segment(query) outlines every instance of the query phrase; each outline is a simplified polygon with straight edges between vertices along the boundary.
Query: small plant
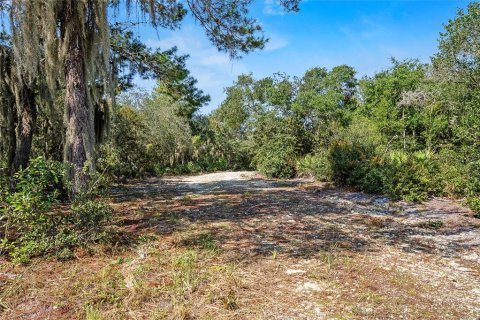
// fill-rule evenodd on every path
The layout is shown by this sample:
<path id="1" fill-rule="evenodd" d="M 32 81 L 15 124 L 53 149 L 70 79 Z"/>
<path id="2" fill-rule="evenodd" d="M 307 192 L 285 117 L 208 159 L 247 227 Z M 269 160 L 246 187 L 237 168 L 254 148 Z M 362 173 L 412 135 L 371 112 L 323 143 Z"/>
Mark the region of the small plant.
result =
<path id="1" fill-rule="evenodd" d="M 439 229 L 443 227 L 444 226 L 444 222 L 440 220 L 428 220 L 428 221 L 420 223 L 419 226 L 423 228 L 430 229 Z"/>
<path id="2" fill-rule="evenodd" d="M 209 251 L 213 253 L 217 252 L 220 250 L 214 238 L 210 232 L 206 231 L 205 232 L 190 234 L 186 237 L 181 240 L 181 244 L 190 248 L 196 248 Z"/>
<path id="3" fill-rule="evenodd" d="M 249 197 L 253 195 L 254 194 L 250 191 L 245 191 L 243 194 L 244 197 Z"/>
<path id="4" fill-rule="evenodd" d="M 194 291 L 198 285 L 200 281 L 200 277 L 196 270 L 197 256 L 195 252 L 191 250 L 183 253 L 176 257 L 174 257 L 171 263 L 175 271 L 173 278 L 173 288 L 177 293 L 182 294 L 189 292 Z"/>
<path id="5" fill-rule="evenodd" d="M 85 308 L 85 319 L 88 320 L 103 320 L 104 318 L 99 310 L 94 307 L 95 306 L 87 305 Z"/>
<path id="6" fill-rule="evenodd" d="M 143 243 L 147 243 L 153 241 L 157 239 L 157 237 L 156 235 L 148 234 L 143 234 L 138 236 L 138 242 Z"/>
<path id="7" fill-rule="evenodd" d="M 235 291 L 231 290 L 227 293 L 227 295 L 222 298 L 222 301 L 227 310 L 235 310 L 239 308 L 237 300 L 238 300 L 236 296 Z"/>
<path id="8" fill-rule="evenodd" d="M 469 197 L 467 200 L 467 205 L 475 212 L 474 217 L 479 218 L 480 220 L 480 197 Z"/>

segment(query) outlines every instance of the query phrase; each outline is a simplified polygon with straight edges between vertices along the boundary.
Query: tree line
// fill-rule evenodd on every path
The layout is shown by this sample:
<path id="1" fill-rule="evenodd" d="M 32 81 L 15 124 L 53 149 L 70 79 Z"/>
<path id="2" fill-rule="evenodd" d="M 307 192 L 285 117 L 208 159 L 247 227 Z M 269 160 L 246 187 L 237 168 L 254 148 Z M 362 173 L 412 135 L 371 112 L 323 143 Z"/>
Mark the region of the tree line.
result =
<path id="1" fill-rule="evenodd" d="M 480 37 L 478 33 L 480 22 L 480 3 L 470 3 L 466 10 L 459 10 L 455 18 L 448 22 L 438 41 L 438 50 L 427 64 L 414 59 L 399 60 L 392 59 L 389 67 L 369 77 L 358 78 L 354 67 L 342 65 L 329 69 L 315 66 L 299 78 L 280 73 L 257 80 L 253 74 L 240 75 L 232 86 L 226 88 L 226 99 L 209 115 L 196 115 L 188 120 L 189 126 L 172 126 L 179 143 L 176 148 L 169 149 L 155 144 L 156 139 L 148 126 L 152 108 L 137 108 L 124 102 L 115 135 L 122 158 L 114 161 L 117 174 L 132 174 L 121 170 L 122 164 L 129 168 L 141 168 L 140 172 L 148 174 L 178 173 L 235 169 L 256 169 L 270 177 L 289 178 L 298 175 L 312 175 L 321 180 L 354 187 L 366 192 L 386 193 L 397 199 L 420 201 L 432 195 L 455 197 L 465 197 L 472 207 L 479 211 L 480 173 L 480 119 L 478 115 L 480 104 Z M 148 157 L 138 155 L 149 152 L 145 146 L 150 146 L 152 151 L 162 150 L 159 155 L 170 155 L 169 159 L 150 161 Z M 131 117 L 144 118 L 139 126 L 132 124 Z M 131 153 L 121 147 L 126 143 L 122 138 L 130 141 L 129 150 L 136 150 Z M 152 96 L 140 104 L 147 105 L 152 104 Z M 142 135 L 135 139 L 126 138 L 136 134 Z M 173 124 L 165 115 L 165 123 Z"/>
<path id="2" fill-rule="evenodd" d="M 141 19 L 155 28 L 177 29 L 188 12 L 198 21 L 211 41 L 219 50 L 227 52 L 232 57 L 263 47 L 267 39 L 263 36 L 260 24 L 250 16 L 248 11 L 251 0 L 225 1 L 188 0 L 184 2 L 165 0 L 137 0 L 133 1 L 103 0 L 66 0 L 54 1 L 0 0 L 0 11 L 10 28 L 4 28 L 0 36 L 0 69 L 2 73 L 0 82 L 1 116 L 1 140 L 2 161 L 8 168 L 6 173 L 11 175 L 27 166 L 37 137 L 43 140 L 42 147 L 46 157 L 59 158 L 69 166 L 68 178 L 72 185 L 72 196 L 80 193 L 87 183 L 88 174 L 95 170 L 98 145 L 108 134 L 112 108 L 115 104 L 115 96 L 131 82 L 134 74 L 155 78 L 162 82 L 167 93 L 179 100 L 185 100 L 193 111 L 206 101 L 206 96 L 195 87 L 195 83 L 184 66 L 185 57 L 177 56 L 175 49 L 152 51 L 139 41 L 128 27 L 132 25 L 130 17 L 132 12 L 138 13 Z M 287 11 L 298 10 L 298 0 L 290 0 L 280 2 Z M 116 21 L 121 9 L 130 18 L 123 24 Z M 63 156 L 57 157 L 60 149 Z"/>

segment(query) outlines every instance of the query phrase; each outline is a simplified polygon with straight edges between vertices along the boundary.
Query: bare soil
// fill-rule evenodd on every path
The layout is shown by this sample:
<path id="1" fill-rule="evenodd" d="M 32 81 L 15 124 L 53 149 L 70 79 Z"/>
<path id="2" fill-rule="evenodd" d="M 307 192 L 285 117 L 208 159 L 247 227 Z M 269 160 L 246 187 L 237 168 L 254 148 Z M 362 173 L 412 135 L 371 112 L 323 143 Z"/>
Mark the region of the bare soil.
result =
<path id="1" fill-rule="evenodd" d="M 473 218 L 472 212 L 451 200 L 436 198 L 422 204 L 395 203 L 383 196 L 363 194 L 307 179 L 281 180 L 266 179 L 253 172 L 223 172 L 196 176 L 152 178 L 118 186 L 111 192 L 111 201 L 116 213 L 115 227 L 125 240 L 113 246 L 99 246 L 78 252 L 76 260 L 64 262 L 36 258 L 29 266 L 15 266 L 5 260 L 0 260 L 0 319 L 446 319 L 480 319 L 480 220 Z"/>

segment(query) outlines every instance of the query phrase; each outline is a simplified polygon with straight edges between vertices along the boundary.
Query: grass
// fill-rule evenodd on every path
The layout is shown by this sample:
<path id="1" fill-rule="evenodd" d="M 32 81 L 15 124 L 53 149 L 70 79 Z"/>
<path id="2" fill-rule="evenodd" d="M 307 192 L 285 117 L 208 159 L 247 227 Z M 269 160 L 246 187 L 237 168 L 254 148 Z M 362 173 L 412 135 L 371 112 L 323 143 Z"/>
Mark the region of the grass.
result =
<path id="1" fill-rule="evenodd" d="M 419 227 L 427 229 L 439 229 L 445 226 L 445 223 L 441 220 L 427 220 L 429 221 L 422 222 L 418 224 Z"/>
<path id="2" fill-rule="evenodd" d="M 105 319 L 102 315 L 100 311 L 95 308 L 95 307 L 88 305 L 85 309 L 85 319 L 88 320 L 103 320 Z"/>
<path id="3" fill-rule="evenodd" d="M 155 215 L 156 218 L 162 221 L 165 221 L 170 224 L 174 225 L 179 223 L 181 219 L 180 215 L 178 213 L 170 211 L 166 211 L 168 212 L 160 212 Z"/>
<path id="4" fill-rule="evenodd" d="M 17 266 L 0 260 L 0 318 L 67 319 L 250 319 L 300 318 L 300 314 L 309 319 L 319 318 L 314 308 L 319 308 L 328 318 L 341 319 L 451 319 L 468 318 L 470 309 L 478 306 L 461 295 L 468 293 L 467 285 L 476 286 L 475 278 L 458 278 L 463 286 L 461 290 L 451 284 L 445 275 L 455 277 L 458 271 L 450 268 L 440 257 L 421 252 L 410 254 L 392 245 L 373 241 L 387 232 L 390 236 L 401 223 L 401 218 L 375 217 L 341 212 L 330 214 L 320 206 L 312 205 L 308 214 L 302 215 L 302 206 L 298 206 L 286 217 L 281 210 L 289 210 L 284 192 L 278 196 L 278 204 L 274 194 L 246 194 L 253 201 L 272 201 L 263 206 L 247 207 L 251 214 L 225 220 L 226 213 L 236 213 L 246 211 L 232 200 L 238 198 L 221 195 L 223 202 L 213 201 L 205 216 L 180 218 L 184 203 L 180 200 L 160 204 L 148 214 L 155 217 L 153 225 L 132 231 L 131 243 L 105 248 L 99 245 L 84 253 L 76 252 L 78 258 L 68 262 L 34 259 L 29 266 Z M 425 221 L 423 228 L 442 229 L 451 228 L 453 224 L 440 225 L 436 220 Z M 307 282 L 318 286 L 319 290 L 297 289 Z M 157 227 L 166 225 L 169 232 L 156 234 Z M 361 241 L 368 242 L 369 246 L 361 247 L 353 245 Z M 317 202 L 318 192 L 301 189 L 306 193 L 311 192 Z M 287 274 L 287 269 L 303 270 L 299 273 Z M 9 278 L 3 279 L 1 274 L 15 274 Z M 307 200 L 301 199 L 295 203 L 305 205 Z M 297 191 L 292 197 L 303 194 Z M 220 211 L 222 218 L 215 218 Z"/>
<path id="5" fill-rule="evenodd" d="M 191 292 L 195 291 L 199 284 L 200 280 L 200 276 L 198 272 L 196 267 L 197 263 L 197 255 L 195 251 L 189 250 L 173 258 L 171 262 L 172 268 L 174 270 L 171 288 L 171 291 L 175 292 L 181 295 Z"/>
<path id="6" fill-rule="evenodd" d="M 192 230 L 185 232 L 177 233 L 175 237 L 175 243 L 179 246 L 188 247 L 186 248 L 204 250 L 213 254 L 219 254 L 221 250 L 211 231 L 205 230 L 201 231 Z"/>
<path id="7" fill-rule="evenodd" d="M 268 319 L 268 312 L 278 312 L 279 306 L 300 305 L 305 301 L 316 301 L 328 314 L 335 315 L 337 319 L 370 319 L 381 318 L 387 315 L 398 317 L 405 312 L 399 306 L 408 305 L 410 315 L 433 320 L 439 313 L 429 314 L 429 301 L 424 298 L 435 293 L 438 289 L 424 284 L 421 280 L 403 271 L 382 269 L 364 253 L 351 253 L 339 247 L 318 253 L 316 257 L 302 267 L 307 271 L 298 281 L 309 281 L 321 284 L 322 292 L 305 292 L 306 296 L 292 290 L 298 285 L 281 270 L 293 262 L 285 255 L 276 255 L 274 260 L 266 256 L 260 259 L 248 260 L 246 264 L 231 262 L 227 252 L 218 249 L 217 241 L 210 230 L 193 229 L 179 232 L 171 238 L 173 246 L 163 250 L 159 248 L 161 239 L 151 239 L 146 243 L 139 244 L 147 253 L 145 257 L 136 256 L 134 250 L 121 257 L 99 256 L 72 264 L 70 269 L 59 262 L 55 262 L 60 271 L 52 273 L 48 287 L 32 280 L 39 275 L 25 274 L 27 278 L 17 278 L 8 284 L 8 289 L 0 293 L 0 300 L 9 308 L 14 308 L 14 301 L 33 299 L 46 299 L 61 309 L 66 306 L 72 309 L 65 318 L 59 315 L 53 318 L 115 319 L 145 318 L 150 319 L 231 319 L 235 318 Z M 259 304 L 253 303 L 259 299 L 263 302 Z"/>

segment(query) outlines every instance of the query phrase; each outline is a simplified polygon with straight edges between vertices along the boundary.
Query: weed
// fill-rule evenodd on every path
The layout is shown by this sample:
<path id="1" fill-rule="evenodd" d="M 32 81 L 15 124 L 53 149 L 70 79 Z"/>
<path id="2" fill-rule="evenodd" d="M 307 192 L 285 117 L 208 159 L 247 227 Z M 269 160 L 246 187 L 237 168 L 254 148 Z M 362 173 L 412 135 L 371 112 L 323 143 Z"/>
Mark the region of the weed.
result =
<path id="1" fill-rule="evenodd" d="M 475 212 L 474 217 L 479 218 L 480 218 L 480 197 L 469 197 L 467 200 L 467 205 Z"/>
<path id="2" fill-rule="evenodd" d="M 197 255 L 195 251 L 189 250 L 173 258 L 171 264 L 175 271 L 173 277 L 173 291 L 181 294 L 194 291 L 197 287 L 200 281 L 200 277 L 196 269 Z"/>
<path id="3" fill-rule="evenodd" d="M 220 250 L 215 239 L 209 231 L 203 231 L 199 233 L 187 233 L 186 235 L 180 236 L 181 240 L 179 241 L 182 245 L 192 249 L 199 249 L 206 250 L 212 253 L 219 253 Z"/>
<path id="4" fill-rule="evenodd" d="M 141 243 L 146 243 L 157 240 L 158 237 L 156 235 L 148 234 L 143 234 L 138 236 L 138 242 Z"/>
<path id="5" fill-rule="evenodd" d="M 92 289 L 87 294 L 89 304 L 94 305 L 101 304 L 105 304 L 114 305 L 120 302 L 123 296 L 123 292 L 125 287 L 125 282 L 124 278 L 122 274 L 115 265 L 109 265 L 101 270 L 100 273 L 95 275 L 91 280 L 92 285 Z"/>
<path id="6" fill-rule="evenodd" d="M 231 310 L 235 310 L 239 308 L 235 291 L 231 290 L 222 298 L 222 301 L 226 309 Z"/>
<path id="7" fill-rule="evenodd" d="M 88 320 L 104 320 L 104 318 L 99 310 L 94 307 L 91 305 L 87 305 L 85 308 L 85 319 Z"/>
<path id="8" fill-rule="evenodd" d="M 440 220 L 427 220 L 429 221 L 419 223 L 418 226 L 422 228 L 431 229 L 439 229 L 443 227 L 444 226 L 444 222 Z"/>

